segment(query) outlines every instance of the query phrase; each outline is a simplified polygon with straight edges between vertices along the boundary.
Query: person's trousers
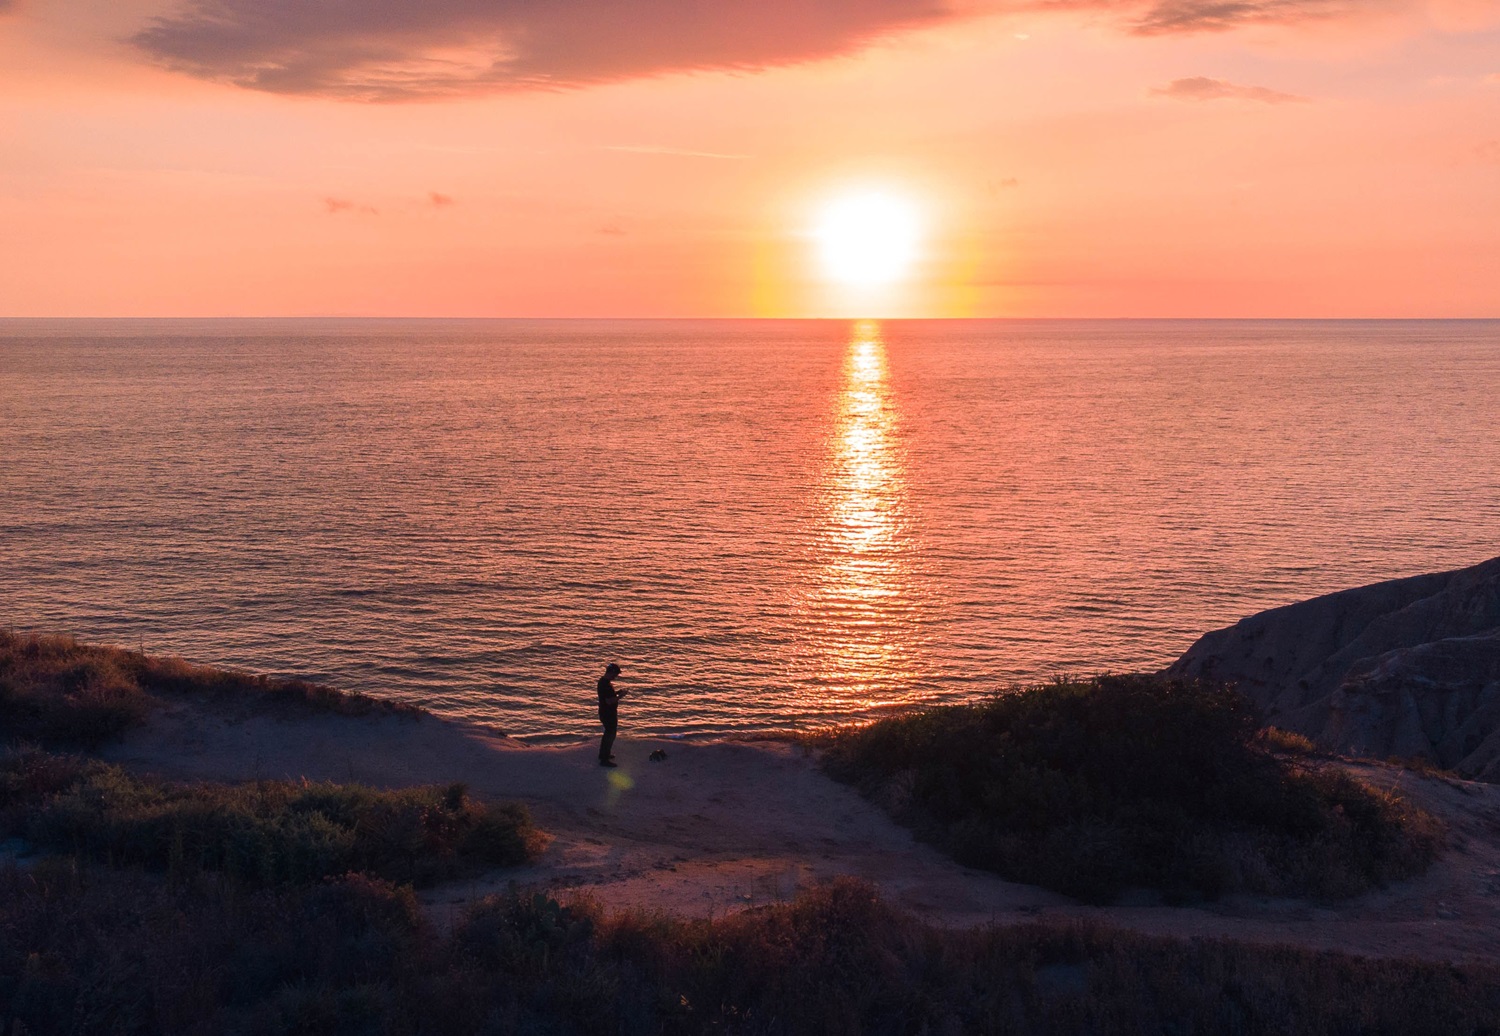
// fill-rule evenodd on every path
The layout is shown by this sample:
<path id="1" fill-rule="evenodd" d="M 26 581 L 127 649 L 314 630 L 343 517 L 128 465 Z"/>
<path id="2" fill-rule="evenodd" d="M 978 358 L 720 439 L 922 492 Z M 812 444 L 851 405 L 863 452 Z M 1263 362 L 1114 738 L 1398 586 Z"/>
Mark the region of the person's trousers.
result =
<path id="1" fill-rule="evenodd" d="M 601 707 L 599 713 L 604 729 L 600 744 L 599 757 L 601 761 L 607 760 L 611 755 L 618 728 L 618 715 L 616 709 Z"/>

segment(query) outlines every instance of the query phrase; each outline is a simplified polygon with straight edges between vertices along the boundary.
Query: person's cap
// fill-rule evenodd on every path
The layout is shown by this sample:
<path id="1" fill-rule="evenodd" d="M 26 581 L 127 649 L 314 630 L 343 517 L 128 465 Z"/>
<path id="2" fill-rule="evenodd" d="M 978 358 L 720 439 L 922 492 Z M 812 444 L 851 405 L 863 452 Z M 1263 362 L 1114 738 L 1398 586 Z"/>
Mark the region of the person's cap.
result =
<path id="1" fill-rule="evenodd" d="M 621 673 L 623 669 L 617 664 L 611 663 L 606 666 L 606 673 L 609 675 L 617 675 Z"/>

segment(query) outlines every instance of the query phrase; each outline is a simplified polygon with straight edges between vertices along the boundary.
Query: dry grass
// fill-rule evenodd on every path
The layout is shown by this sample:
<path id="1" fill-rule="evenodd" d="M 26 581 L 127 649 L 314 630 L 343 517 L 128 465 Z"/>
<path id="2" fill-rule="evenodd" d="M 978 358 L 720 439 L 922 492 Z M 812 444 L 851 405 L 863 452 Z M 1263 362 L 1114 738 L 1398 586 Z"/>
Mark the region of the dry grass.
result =
<path id="1" fill-rule="evenodd" d="M 134 874 L 56 864 L 25 874 L 0 872 L 0 1031 L 34 1033 L 283 1034 L 613 1033 L 622 1034 L 816 1034 L 1019 1033 L 1058 1036 L 1089 1033 L 1258 1034 L 1402 1033 L 1411 1036 L 1475 1036 L 1500 1029 L 1500 973 L 1492 967 L 1357 958 L 1331 953 L 1203 940 L 1184 942 L 1093 927 L 1032 925 L 958 932 L 931 929 L 881 904 L 868 887 L 849 880 L 806 894 L 794 903 L 702 922 L 636 914 L 608 917 L 531 894 L 485 900 L 447 937 L 427 925 L 408 890 L 357 875 L 307 887 L 247 891 L 208 877 L 175 884 Z"/>
<path id="2" fill-rule="evenodd" d="M 331 712 L 343 715 L 422 715 L 424 710 L 412 704 L 343 691 L 297 679 L 282 679 L 192 664 L 179 658 L 154 656 L 119 648 L 84 645 L 69 637 L 0 631 L 0 724 L 11 738 L 58 746 L 96 748 L 143 721 L 150 710 L 164 697 L 183 696 L 231 701 L 253 707 Z"/>
<path id="3" fill-rule="evenodd" d="M 1274 727 L 1269 726 L 1261 729 L 1256 736 L 1257 744 L 1270 751 L 1295 756 L 1312 756 L 1318 754 L 1318 749 L 1314 742 L 1306 736 Z"/>

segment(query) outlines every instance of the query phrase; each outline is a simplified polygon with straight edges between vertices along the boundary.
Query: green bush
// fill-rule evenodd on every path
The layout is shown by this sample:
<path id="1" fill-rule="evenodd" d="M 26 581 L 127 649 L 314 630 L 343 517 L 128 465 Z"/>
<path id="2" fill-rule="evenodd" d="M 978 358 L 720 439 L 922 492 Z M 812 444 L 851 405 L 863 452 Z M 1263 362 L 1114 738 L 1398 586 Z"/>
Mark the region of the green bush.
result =
<path id="1" fill-rule="evenodd" d="M 270 781 L 238 785 L 210 783 L 176 784 L 142 779 L 98 762 L 27 750 L 0 757 L 0 834 L 107 862 L 142 866 L 179 876 L 217 870 L 254 885 L 305 882 L 358 870 L 395 882 L 427 884 L 485 867 L 516 865 L 535 857 L 543 840 L 523 806 L 484 804 L 470 797 L 462 784 L 384 792 L 359 785 Z"/>
<path id="2" fill-rule="evenodd" d="M 981 704 L 934 708 L 835 733 L 824 739 L 826 769 L 882 802 L 921 836 L 949 850 L 959 861 L 1095 902 L 1109 902 L 1127 887 L 1155 887 L 1175 899 L 1211 897 L 1234 891 L 1345 897 L 1424 870 L 1442 845 L 1437 823 L 1395 795 L 1377 794 L 1331 766 L 1301 765 L 1257 740 L 1255 715 L 1245 698 L 1226 688 L 1141 676 L 1060 683 L 995 697 Z"/>
<path id="3" fill-rule="evenodd" d="M 71 637 L 21 634 L 0 630 L 0 730 L 9 738 L 51 745 L 95 749 L 142 722 L 161 696 L 193 696 L 203 699 L 227 699 L 253 709 L 294 709 L 352 715 L 422 715 L 423 709 L 408 703 L 344 691 L 298 679 L 280 679 L 191 664 L 178 658 L 153 656 L 117 648 L 82 645 Z"/>

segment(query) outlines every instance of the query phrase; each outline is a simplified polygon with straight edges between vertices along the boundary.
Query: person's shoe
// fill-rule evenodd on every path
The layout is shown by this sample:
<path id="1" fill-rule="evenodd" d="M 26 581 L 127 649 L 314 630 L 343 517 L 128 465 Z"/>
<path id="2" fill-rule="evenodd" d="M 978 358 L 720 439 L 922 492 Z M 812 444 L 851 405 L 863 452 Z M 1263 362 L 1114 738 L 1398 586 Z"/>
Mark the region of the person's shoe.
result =
<path id="1" fill-rule="evenodd" d="M 600 759 L 599 763 L 601 766 L 614 768 L 619 765 L 611 758 L 607 759 Z"/>

